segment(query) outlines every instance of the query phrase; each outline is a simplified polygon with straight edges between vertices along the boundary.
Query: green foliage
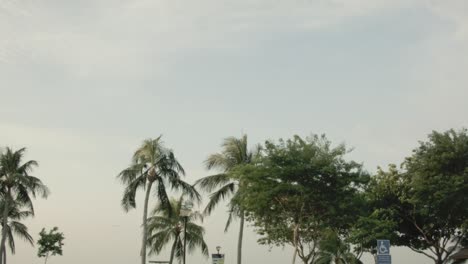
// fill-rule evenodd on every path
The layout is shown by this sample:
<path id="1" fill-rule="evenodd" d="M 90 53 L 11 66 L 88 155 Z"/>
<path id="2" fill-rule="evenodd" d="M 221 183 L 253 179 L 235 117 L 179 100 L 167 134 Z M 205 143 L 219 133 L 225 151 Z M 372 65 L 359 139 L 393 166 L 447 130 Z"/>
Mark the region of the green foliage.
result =
<path id="1" fill-rule="evenodd" d="M 247 135 L 244 135 L 240 138 L 230 137 L 225 139 L 221 146 L 223 151 L 211 155 L 206 159 L 205 164 L 208 169 L 218 169 L 222 173 L 205 177 L 197 181 L 195 185 L 207 192 L 212 192 L 209 196 L 210 199 L 204 211 L 205 214 L 210 214 L 219 203 L 225 199 L 230 198 L 228 213 L 229 213 L 225 228 L 225 233 L 228 229 L 234 217 L 240 217 L 240 223 L 237 254 L 237 264 L 241 264 L 242 254 L 242 243 L 244 223 L 245 214 L 243 208 L 235 201 L 239 199 L 239 194 L 244 185 L 241 178 L 235 177 L 232 173 L 237 167 L 248 164 L 253 164 L 258 157 L 260 149 L 258 147 L 253 151 L 249 151 L 248 144 Z"/>
<path id="2" fill-rule="evenodd" d="M 124 192 L 121 203 L 126 212 L 136 207 L 136 195 L 137 191 L 142 189 L 146 191 L 143 209 L 143 232 L 141 254 L 141 263 L 146 264 L 146 251 L 148 231 L 147 228 L 147 218 L 149 199 L 153 184 L 156 184 L 156 197 L 161 206 L 167 209 L 170 214 L 172 210 L 168 194 L 168 188 L 177 191 L 181 191 L 195 201 L 200 201 L 201 197 L 194 187 L 181 179 L 185 172 L 183 168 L 176 158 L 172 150 L 166 148 L 162 142 L 161 136 L 155 139 L 146 139 L 142 144 L 134 153 L 131 165 L 120 173 L 118 177 L 125 186 Z"/>
<path id="3" fill-rule="evenodd" d="M 48 188 L 42 183 L 40 179 L 30 175 L 34 168 L 38 166 L 37 161 L 31 160 L 22 163 L 26 150 L 25 148 L 14 151 L 7 147 L 4 152 L 0 153 L 0 193 L 5 201 L 16 201 L 28 207 L 33 214 L 34 210 L 32 199 L 38 195 L 44 198 L 48 196 L 49 192 Z"/>
<path id="4" fill-rule="evenodd" d="M 317 260 L 312 264 L 360 264 L 362 263 L 351 251 L 349 244 L 342 240 L 342 239 L 338 233 L 330 229 L 326 229 L 328 230 L 324 230 L 323 234 L 319 243 L 319 251 Z"/>
<path id="5" fill-rule="evenodd" d="M 153 216 L 148 219 L 148 230 L 149 234 L 148 241 L 148 245 L 151 253 L 159 254 L 167 244 L 172 244 L 171 248 L 170 263 L 172 263 L 174 257 L 181 260 L 183 256 L 183 246 L 184 234 L 187 234 L 187 248 L 188 252 L 192 252 L 197 248 L 199 248 L 202 254 L 208 257 L 208 248 L 203 237 L 205 232 L 203 227 L 196 224 L 196 221 L 203 219 L 201 214 L 195 212 L 187 217 L 181 216 L 180 212 L 184 201 L 182 197 L 179 200 L 171 199 L 171 206 L 174 212 L 170 214 L 167 209 L 158 205 L 153 212 Z M 186 225 L 186 233 L 184 228 Z"/>
<path id="6" fill-rule="evenodd" d="M 124 194 L 121 203 L 125 211 L 127 211 L 136 207 L 136 203 L 135 199 L 137 191 L 141 189 L 145 189 L 149 183 L 157 183 L 157 190 L 156 194 L 159 202 L 170 210 L 169 198 L 167 194 L 167 187 L 176 190 L 182 191 L 188 195 L 193 199 L 200 200 L 200 196 L 193 187 L 182 180 L 181 176 L 185 175 L 185 171 L 176 158 L 172 150 L 166 148 L 162 142 L 160 137 L 145 140 L 139 148 L 135 152 L 132 159 L 132 164 L 127 168 L 120 172 L 118 178 L 125 186 Z"/>
<path id="7" fill-rule="evenodd" d="M 407 182 L 408 190 L 400 199 L 405 203 L 409 204 L 411 208 L 400 208 L 400 214 L 411 224 L 408 226 L 400 226 L 400 231 L 407 240 L 407 245 L 412 248 L 418 250 L 428 249 L 432 254 L 431 258 L 437 263 L 445 263 L 448 258 L 467 236 L 468 218 L 468 164 L 468 137 L 467 130 L 456 131 L 450 130 L 442 133 L 433 131 L 429 136 L 429 140 L 425 142 L 420 142 L 420 146 L 413 151 L 413 155 L 407 158 L 403 165 L 406 172 L 404 176 Z"/>
<path id="8" fill-rule="evenodd" d="M 278 245 L 290 244 L 295 247 L 300 258 L 306 263 L 314 259 L 317 253 L 317 242 L 320 238 L 323 229 L 327 226 L 332 226 L 344 234 L 350 227 L 360 210 L 361 192 L 368 180 L 368 176 L 362 169 L 361 165 L 353 161 L 346 161 L 345 155 L 349 152 L 343 144 L 333 148 L 331 142 L 324 136 L 314 135 L 305 139 L 298 136 L 288 140 L 279 140 L 279 144 L 268 140 L 264 146 L 262 158 L 254 165 L 248 165 L 237 168 L 234 173 L 238 179 L 243 181 L 245 185 L 236 202 L 242 206 L 248 214 L 248 220 L 254 223 L 257 231 L 263 237 L 258 241 L 263 244 Z M 307 243 L 311 249 L 308 253 L 302 250 Z"/>
<path id="9" fill-rule="evenodd" d="M 55 227 L 48 232 L 47 233 L 44 227 L 39 234 L 41 238 L 36 242 L 39 246 L 38 251 L 38 257 L 45 257 L 45 263 L 47 260 L 50 256 L 61 255 L 63 254 L 62 246 L 65 244 L 63 242 L 65 238 L 64 234 L 58 231 L 58 227 Z"/>
<path id="10" fill-rule="evenodd" d="M 437 264 L 447 263 L 454 252 L 467 239 L 468 215 L 468 195 L 468 137 L 467 130 L 456 131 L 451 130 L 441 133 L 436 131 L 429 135 L 429 140 L 425 142 L 420 142 L 420 146 L 414 150 L 412 155 L 404 161 L 401 172 L 393 165 L 386 171 L 380 170 L 370 185 L 367 196 L 369 216 L 361 217 L 354 233 L 354 241 L 362 244 L 364 248 L 372 252 L 373 241 L 378 238 L 390 238 L 394 244 L 408 247 L 417 252 L 425 255 L 433 260 Z"/>
<path id="11" fill-rule="evenodd" d="M 32 212 L 30 211 L 21 204 L 17 202 L 13 202 L 15 203 L 10 204 L 8 210 L 7 224 L 4 227 L 3 217 L 2 215 L 0 219 L 2 224 L 2 229 L 5 228 L 7 236 L 6 241 L 8 244 L 12 253 L 15 254 L 16 249 L 14 237 L 16 236 L 22 240 L 27 242 L 31 245 L 34 245 L 34 240 L 28 232 L 28 228 L 21 221 L 31 216 Z M 3 212 L 6 204 L 4 200 L 0 200 L 0 212 Z"/>
<path id="12" fill-rule="evenodd" d="M 212 154 L 206 159 L 205 164 L 207 169 L 218 169 L 221 173 L 205 177 L 197 181 L 195 185 L 200 187 L 203 191 L 210 192 L 210 199 L 204 211 L 205 214 L 210 214 L 219 203 L 220 202 L 229 197 L 235 200 L 237 196 L 237 191 L 240 185 L 238 178 L 234 178 L 231 172 L 237 167 L 243 165 L 253 163 L 258 156 L 259 150 L 249 151 L 247 136 L 245 135 L 240 138 L 230 137 L 225 139 L 221 145 L 222 151 L 219 153 Z M 229 219 L 226 225 L 226 229 L 227 231 L 232 218 L 240 215 L 240 208 L 234 203 L 229 203 Z"/>
<path id="13" fill-rule="evenodd" d="M 24 210 L 21 215 L 34 216 L 34 208 L 32 199 L 38 196 L 45 198 L 48 196 L 49 191 L 39 178 L 30 175 L 34 168 L 38 166 L 37 162 L 33 160 L 23 162 L 26 149 L 24 148 L 15 151 L 7 147 L 4 151 L 0 152 L 0 196 L 2 204 L 1 221 L 2 219 L 2 232 L 0 246 L 0 253 L 6 254 L 5 245 L 8 239 L 10 245 L 10 249 L 14 250 L 14 242 L 12 234 L 14 233 L 30 242 L 32 241 L 25 226 L 14 219 L 20 216 L 14 216 L 14 211 L 18 212 Z M 4 264 L 4 260 L 6 255 L 0 257 L 0 264 Z M 11 215 L 14 218 L 10 219 Z"/>
<path id="14" fill-rule="evenodd" d="M 377 174 L 370 180 L 363 197 L 364 202 L 361 207 L 362 212 L 351 231 L 349 241 L 356 245 L 356 251 L 359 253 L 368 252 L 374 255 L 377 253 L 376 246 L 377 239 L 390 239 L 393 245 L 404 245 L 396 231 L 401 220 L 397 212 L 399 208 L 404 206 L 400 200 L 400 198 L 406 190 L 406 184 L 396 166 L 392 164 L 387 172 L 379 168 Z"/>

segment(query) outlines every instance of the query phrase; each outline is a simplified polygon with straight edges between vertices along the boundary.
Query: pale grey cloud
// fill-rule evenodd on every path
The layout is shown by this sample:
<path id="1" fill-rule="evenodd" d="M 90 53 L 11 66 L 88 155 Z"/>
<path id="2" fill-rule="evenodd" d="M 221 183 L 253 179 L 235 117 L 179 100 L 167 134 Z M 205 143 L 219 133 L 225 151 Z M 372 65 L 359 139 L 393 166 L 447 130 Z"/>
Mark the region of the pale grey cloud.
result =
<path id="1" fill-rule="evenodd" d="M 335 141 L 344 141 L 356 148 L 351 156 L 373 171 L 376 166 L 399 162 L 432 129 L 467 126 L 467 78 L 464 72 L 468 65 L 467 1 L 381 0 L 203 0 L 199 1 L 165 0 L 92 0 L 74 1 L 52 0 L 0 0 L 0 145 L 29 146 L 29 157 L 40 160 L 41 166 L 37 172 L 52 188 L 53 194 L 48 201 L 38 201 L 38 216 L 28 222 L 35 235 L 43 226 L 58 225 L 69 235 L 64 258 L 52 259 L 50 263 L 132 263 L 138 258 L 140 210 L 124 215 L 118 205 L 122 188 L 115 180 L 116 173 L 128 164 L 132 152 L 142 139 L 163 133 L 167 144 L 175 150 L 189 173 L 187 178 L 190 182 L 207 174 L 201 163 L 207 154 L 218 151 L 221 138 L 246 132 L 254 143 L 270 138 L 288 137 L 293 134 L 326 133 Z M 220 244 L 229 257 L 227 263 L 234 263 L 237 228 L 222 235 L 226 209 L 221 208 L 205 224 L 210 247 Z M 246 235 L 245 260 L 275 263 L 290 262 L 290 248 L 272 250 L 256 245 L 256 237 L 250 228 Z M 13 264 L 28 263 L 35 259 L 34 249 L 20 243 L 19 254 L 11 259 Z M 427 263 L 426 259 L 403 250 L 396 250 L 395 263 Z M 192 261 L 207 263 L 198 254 Z"/>

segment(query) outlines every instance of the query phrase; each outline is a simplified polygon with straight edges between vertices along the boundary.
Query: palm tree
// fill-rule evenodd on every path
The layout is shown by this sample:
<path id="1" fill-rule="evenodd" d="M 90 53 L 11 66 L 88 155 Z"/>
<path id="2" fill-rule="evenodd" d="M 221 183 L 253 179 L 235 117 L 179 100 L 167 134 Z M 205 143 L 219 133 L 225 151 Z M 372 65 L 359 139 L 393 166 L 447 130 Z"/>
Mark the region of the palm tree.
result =
<path id="1" fill-rule="evenodd" d="M 188 195 L 191 199 L 200 200 L 200 196 L 196 190 L 190 185 L 182 180 L 180 176 L 185 174 L 184 170 L 175 157 L 174 153 L 170 150 L 164 147 L 160 137 L 153 139 L 146 139 L 142 144 L 135 152 L 133 156 L 132 164 L 121 172 L 118 177 L 125 186 L 123 197 L 121 202 L 125 212 L 136 207 L 135 195 L 139 189 L 146 189 L 143 211 L 143 231 L 141 253 L 141 260 L 142 264 L 146 264 L 147 230 L 147 219 L 149 198 L 153 184 L 156 184 L 156 196 L 162 207 L 167 209 L 171 214 L 172 210 L 167 191 L 167 185 L 176 190 L 180 190 Z"/>
<path id="2" fill-rule="evenodd" d="M 209 195 L 210 199 L 204 211 L 205 214 L 210 214 L 219 203 L 227 197 L 231 197 L 231 201 L 229 204 L 229 216 L 226 224 L 225 231 L 227 231 L 233 218 L 240 217 L 240 227 L 238 240 L 237 257 L 237 264 L 241 264 L 242 254 L 242 244 L 244 224 L 244 211 L 238 204 L 232 201 L 237 200 L 239 194 L 238 189 L 242 187 L 242 181 L 235 178 L 229 173 L 237 166 L 252 163 L 259 154 L 259 148 L 254 152 L 248 151 L 247 135 L 244 135 L 240 138 L 230 137 L 225 139 L 221 145 L 222 149 L 221 153 L 216 153 L 209 156 L 205 162 L 207 169 L 212 169 L 216 168 L 223 171 L 219 174 L 205 177 L 197 181 L 195 185 L 208 192 L 213 192 Z"/>
<path id="3" fill-rule="evenodd" d="M 362 262 L 352 253 L 348 244 L 344 242 L 336 232 L 331 230 L 325 231 L 323 239 L 319 243 L 319 249 L 318 258 L 314 264 L 361 264 Z"/>
<path id="4" fill-rule="evenodd" d="M 208 248 L 203 238 L 204 232 L 205 232 L 203 227 L 194 223 L 198 220 L 202 220 L 202 215 L 196 212 L 187 217 L 185 222 L 185 217 L 181 215 L 181 210 L 184 201 L 182 197 L 178 200 L 172 199 L 171 202 L 173 213 L 171 214 L 163 207 L 157 206 L 153 212 L 153 216 L 148 219 L 148 234 L 149 232 L 148 244 L 150 248 L 150 253 L 155 253 L 159 254 L 167 244 L 172 243 L 169 264 L 172 264 L 175 256 L 180 261 L 182 260 L 184 248 L 184 234 L 186 234 L 186 239 L 188 251 L 191 252 L 197 248 L 200 248 L 202 254 L 208 257 Z M 186 230 L 184 230 L 184 226 L 186 226 Z"/>
<path id="5" fill-rule="evenodd" d="M 47 187 L 41 182 L 41 180 L 28 174 L 39 164 L 36 161 L 32 160 L 22 163 L 26 149 L 22 148 L 16 151 L 6 147 L 6 150 L 0 153 L 0 195 L 4 204 L 1 220 L 2 218 L 2 234 L 0 248 L 0 252 L 5 253 L 5 244 L 8 237 L 8 216 L 12 207 L 16 205 L 16 203 L 20 204 L 29 210 L 33 216 L 34 210 L 32 199 L 39 195 L 45 198 L 47 197 L 49 192 Z M 0 258 L 0 264 L 6 264 L 2 258 Z"/>
<path id="6" fill-rule="evenodd" d="M 23 206 L 16 202 L 12 205 L 10 205 L 7 222 L 6 228 L 7 236 L 7 241 L 11 250 L 12 254 L 15 254 L 16 247 L 15 246 L 14 235 L 15 235 L 23 240 L 28 242 L 32 245 L 34 245 L 34 241 L 32 237 L 28 232 L 28 228 L 23 224 L 20 221 L 32 215 L 32 212 L 28 210 L 23 210 Z M 3 263 L 6 263 L 6 248 L 1 252 L 1 256 L 3 259 Z M 2 199 L 0 202 L 0 211 L 4 210 L 5 203 Z M 2 229 L 4 228 L 2 220 Z"/>

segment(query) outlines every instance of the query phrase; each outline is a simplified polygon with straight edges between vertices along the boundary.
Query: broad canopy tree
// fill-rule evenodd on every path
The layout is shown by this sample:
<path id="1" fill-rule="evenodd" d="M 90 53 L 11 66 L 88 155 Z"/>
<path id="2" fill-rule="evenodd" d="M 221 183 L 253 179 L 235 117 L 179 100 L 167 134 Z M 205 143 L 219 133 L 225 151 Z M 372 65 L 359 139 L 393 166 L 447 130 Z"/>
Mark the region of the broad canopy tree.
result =
<path id="1" fill-rule="evenodd" d="M 381 235 L 391 239 L 393 244 L 408 247 L 414 251 L 425 255 L 433 260 L 435 264 L 445 264 L 450 262 L 450 257 L 467 238 L 468 218 L 468 152 L 468 135 L 466 129 L 460 131 L 432 132 L 427 141 L 423 142 L 414 150 L 412 155 L 405 160 L 400 169 L 391 164 L 388 171 L 379 170 L 368 191 L 368 201 L 371 209 L 370 216 L 361 217 L 356 233 L 358 238 L 356 242 L 361 242 L 370 252 L 372 249 L 371 241 L 377 239 L 371 231 L 375 229 L 382 231 Z"/>
<path id="2" fill-rule="evenodd" d="M 257 164 L 238 167 L 234 174 L 245 183 L 245 187 L 235 202 L 241 205 L 248 215 L 248 220 L 253 223 L 257 231 L 263 237 L 258 241 L 263 244 L 276 245 L 283 245 L 288 244 L 294 247 L 293 264 L 297 255 L 306 264 L 314 262 L 318 256 L 318 243 L 325 227 L 332 226 L 341 234 L 348 230 L 359 212 L 360 192 L 368 180 L 368 176 L 363 170 L 361 164 L 345 160 L 345 155 L 349 152 L 344 145 L 333 147 L 328 139 L 324 136 L 313 135 L 304 139 L 298 136 L 288 140 L 281 140 L 277 143 L 268 140 L 265 144 L 261 159 Z"/>
<path id="3" fill-rule="evenodd" d="M 349 238 L 349 242 L 354 244 L 356 253 L 360 255 L 367 252 L 373 255 L 375 263 L 377 263 L 377 250 L 376 245 L 378 239 L 389 239 L 393 245 L 399 246 L 404 244 L 396 231 L 398 229 L 399 217 L 396 213 L 395 208 L 401 206 L 401 202 L 399 199 L 403 194 L 405 190 L 405 184 L 400 176 L 397 166 L 393 164 L 389 166 L 388 171 L 379 168 L 376 174 L 371 179 L 365 190 L 363 197 L 364 202 L 361 206 L 361 213 L 352 228 Z"/>

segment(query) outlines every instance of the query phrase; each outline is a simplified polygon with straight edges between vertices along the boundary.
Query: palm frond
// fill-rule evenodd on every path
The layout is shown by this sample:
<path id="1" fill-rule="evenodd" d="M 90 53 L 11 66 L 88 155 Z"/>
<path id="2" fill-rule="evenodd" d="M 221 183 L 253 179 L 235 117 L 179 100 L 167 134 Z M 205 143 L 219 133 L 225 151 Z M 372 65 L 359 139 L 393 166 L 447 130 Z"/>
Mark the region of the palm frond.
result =
<path id="1" fill-rule="evenodd" d="M 209 156 L 208 157 L 205 161 L 204 163 L 207 169 L 211 169 L 216 168 L 226 171 L 228 167 L 229 168 L 231 163 L 228 158 L 226 158 L 223 154 L 219 153 L 217 153 Z"/>
<path id="2" fill-rule="evenodd" d="M 24 163 L 18 169 L 18 171 L 19 173 L 27 175 L 29 173 L 35 168 L 33 167 L 38 167 L 38 162 L 34 160 L 31 160 Z"/>
<path id="3" fill-rule="evenodd" d="M 121 171 L 117 176 L 117 177 L 121 182 L 122 184 L 127 185 L 134 181 L 137 177 L 141 175 L 145 175 L 147 171 L 146 172 L 144 164 L 142 164 L 136 163 L 138 164 L 133 164 L 129 167 Z"/>
<path id="4" fill-rule="evenodd" d="M 193 252 L 196 248 L 200 248 L 202 254 L 206 257 L 208 257 L 208 247 L 205 242 L 203 238 L 203 234 L 196 233 L 192 232 L 187 227 L 187 251 L 189 252 Z"/>
<path id="5" fill-rule="evenodd" d="M 140 189 L 146 188 L 145 187 L 146 183 L 146 179 L 147 178 L 142 175 L 140 175 L 140 176 L 136 178 L 131 182 L 128 185 L 124 190 L 124 192 L 123 196 L 121 200 L 121 204 L 124 210 L 127 212 L 131 209 L 136 207 L 136 192 Z"/>
<path id="6" fill-rule="evenodd" d="M 38 195 L 42 197 L 43 198 L 47 198 L 50 192 L 47 186 L 44 185 L 40 179 L 33 176 L 26 175 L 22 174 L 17 174 L 15 179 L 18 184 L 15 184 L 14 189 L 18 186 L 20 185 L 25 187 L 30 195 L 35 198 Z"/>
<path id="7" fill-rule="evenodd" d="M 169 226 L 174 224 L 174 219 L 163 216 L 153 216 L 148 218 L 148 232 L 150 232 L 154 230 L 158 230 L 166 228 Z"/>
<path id="8" fill-rule="evenodd" d="M 164 230 L 158 230 L 160 231 L 151 234 L 148 238 L 147 244 L 150 249 L 150 253 L 160 253 L 162 250 L 173 237 L 173 230 L 170 228 L 168 228 Z"/>
<path id="9" fill-rule="evenodd" d="M 157 193 L 156 194 L 158 198 L 161 208 L 167 210 L 169 216 L 171 216 L 173 212 L 173 209 L 168 196 L 164 182 L 162 178 L 158 178 L 157 181 L 157 190 L 156 188 Z"/>
<path id="10" fill-rule="evenodd" d="M 7 228 L 6 232 L 7 234 L 7 238 L 10 249 L 13 255 L 14 253 L 15 255 L 15 243 L 12 231 L 10 227 L 9 226 L 5 227 Z"/>
<path id="11" fill-rule="evenodd" d="M 200 179 L 196 181 L 194 185 L 199 187 L 203 190 L 207 192 L 211 192 L 216 188 L 220 186 L 224 185 L 230 182 L 231 180 L 228 174 L 224 173 L 220 174 L 218 174 L 205 177 Z"/>
<path id="12" fill-rule="evenodd" d="M 236 207 L 233 203 L 229 203 L 228 219 L 227 220 L 225 227 L 224 232 L 227 232 L 232 222 L 239 214 L 238 208 L 236 208 Z"/>
<path id="13" fill-rule="evenodd" d="M 204 214 L 207 215 L 211 214 L 211 213 L 219 202 L 223 200 L 228 196 L 233 194 L 235 191 L 235 187 L 236 187 L 234 183 L 229 183 L 210 195 L 210 199 L 204 211 Z"/>
<path id="14" fill-rule="evenodd" d="M 137 164 L 138 163 L 144 164 L 147 163 L 154 163 L 157 158 L 166 151 L 166 150 L 163 143 L 161 139 L 162 135 L 161 135 L 155 139 L 147 139 L 143 141 L 140 147 L 135 152 L 133 156 L 133 162 Z"/>
<path id="15" fill-rule="evenodd" d="M 182 191 L 183 195 L 186 196 L 198 204 L 201 200 L 201 196 L 198 192 L 194 187 L 194 186 L 189 184 L 182 180 L 178 178 L 172 178 L 168 180 L 171 184 L 172 189 L 179 191 Z"/>
<path id="16" fill-rule="evenodd" d="M 177 175 L 185 175 L 185 171 L 181 164 L 179 163 L 174 154 L 172 150 L 168 150 L 165 154 L 166 155 L 163 155 L 165 159 L 164 162 L 161 167 L 162 169 L 166 169 L 168 172 L 172 172 L 172 171 L 177 173 Z M 162 171 L 162 174 L 164 174 L 164 171 Z"/>
<path id="17" fill-rule="evenodd" d="M 9 224 L 11 229 L 16 236 L 32 245 L 34 245 L 34 240 L 30 234 L 28 233 L 28 229 L 26 225 L 17 221 L 11 221 Z"/>

